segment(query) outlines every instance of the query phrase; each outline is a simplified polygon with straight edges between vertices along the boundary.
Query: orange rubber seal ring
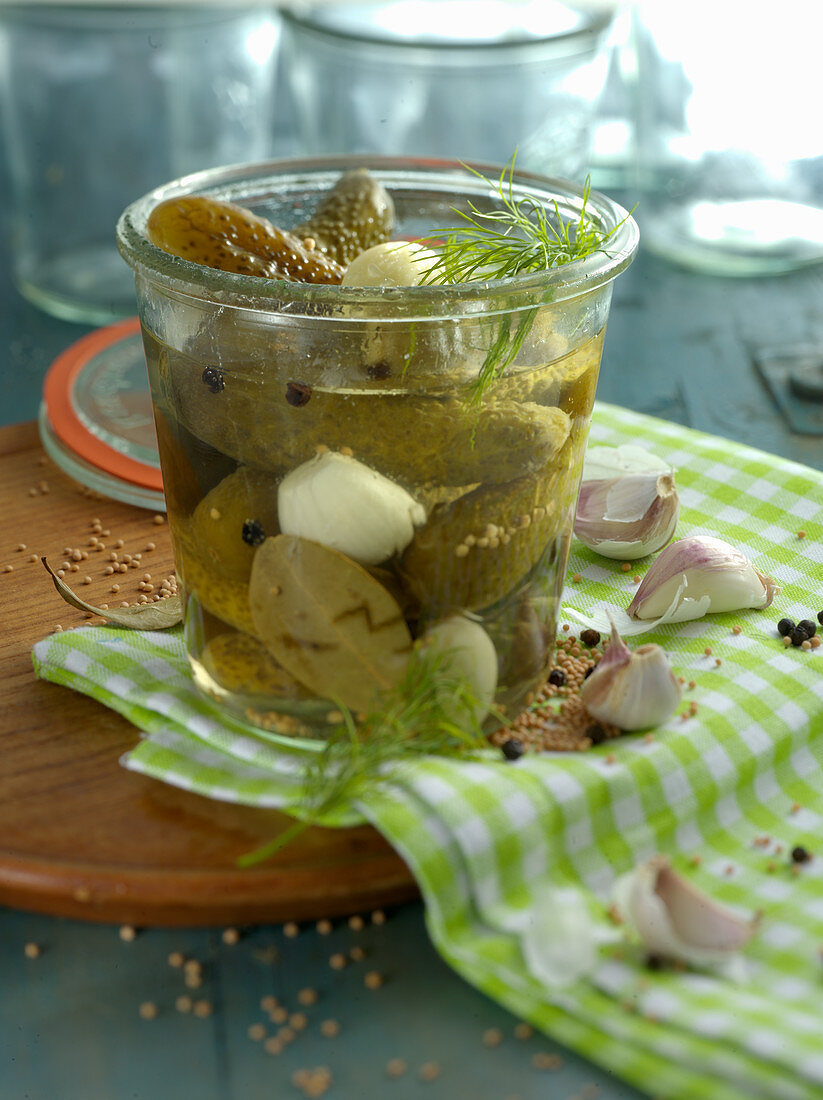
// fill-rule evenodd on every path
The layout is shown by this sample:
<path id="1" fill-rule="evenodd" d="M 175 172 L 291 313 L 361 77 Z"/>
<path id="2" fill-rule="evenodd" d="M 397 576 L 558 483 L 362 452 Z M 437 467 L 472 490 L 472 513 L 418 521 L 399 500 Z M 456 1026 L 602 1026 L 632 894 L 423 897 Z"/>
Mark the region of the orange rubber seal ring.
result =
<path id="1" fill-rule="evenodd" d="M 78 340 L 56 358 L 49 369 L 45 378 L 43 394 L 50 425 L 56 436 L 74 453 L 95 467 L 126 482 L 159 492 L 163 491 L 162 475 L 160 470 L 123 454 L 91 433 L 74 411 L 72 393 L 75 381 L 82 368 L 99 352 L 140 331 L 139 319 L 135 317 L 97 329 Z"/>

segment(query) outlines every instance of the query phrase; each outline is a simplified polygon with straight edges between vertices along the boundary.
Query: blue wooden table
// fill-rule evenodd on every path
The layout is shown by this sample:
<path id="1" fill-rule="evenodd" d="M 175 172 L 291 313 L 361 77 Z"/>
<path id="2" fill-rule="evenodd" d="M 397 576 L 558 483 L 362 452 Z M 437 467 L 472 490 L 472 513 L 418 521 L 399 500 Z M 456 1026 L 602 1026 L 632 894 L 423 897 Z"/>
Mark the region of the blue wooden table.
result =
<path id="1" fill-rule="evenodd" d="M 128 930 L 0 910 L 0 1097 L 5 1100 L 246 1100 L 322 1094 L 332 1098 L 430 1097 L 435 1100 L 471 1095 L 484 1100 L 599 1097 L 603 1100 L 640 1100 L 640 1093 L 539 1035 L 531 1035 L 518 1021 L 454 975 L 429 946 L 421 903 L 331 927 L 303 926 L 295 937 L 279 926 L 234 930 Z M 823 344 L 823 273 L 818 269 L 760 281 L 721 280 L 683 272 L 643 253 L 617 284 L 599 391 L 601 398 L 745 442 L 819 468 L 823 465 L 823 437 L 793 434 L 753 366 L 753 357 L 763 345 Z M 0 265 L 0 424 L 35 418 L 44 374 L 52 358 L 87 330 L 48 318 L 17 296 L 4 265 Z M 327 1066 L 331 1076 L 306 1074 Z M 4 254 L 9 233 L 0 225 Z"/>

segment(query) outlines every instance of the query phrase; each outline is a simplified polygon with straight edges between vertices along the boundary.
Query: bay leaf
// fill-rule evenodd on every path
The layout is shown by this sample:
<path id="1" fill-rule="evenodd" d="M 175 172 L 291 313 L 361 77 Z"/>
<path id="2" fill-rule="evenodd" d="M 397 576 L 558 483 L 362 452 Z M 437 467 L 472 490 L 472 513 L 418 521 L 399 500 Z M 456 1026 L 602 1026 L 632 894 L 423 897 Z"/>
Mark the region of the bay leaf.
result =
<path id="1" fill-rule="evenodd" d="M 277 661 L 316 695 L 340 702 L 356 712 L 367 712 L 381 694 L 398 687 L 412 654 L 412 638 L 395 598 L 362 567 L 336 550 L 297 536 L 281 535 L 269 538 L 259 547 L 252 568 L 249 596 L 255 631 Z"/>
<path id="2" fill-rule="evenodd" d="M 130 629 L 151 630 L 168 629 L 183 622 L 183 609 L 181 596 L 176 594 L 153 603 L 137 604 L 126 608 L 104 609 L 90 604 L 78 597 L 72 590 L 55 572 L 44 557 L 40 559 L 51 577 L 57 591 L 66 602 L 77 609 L 102 617 L 110 624 Z"/>

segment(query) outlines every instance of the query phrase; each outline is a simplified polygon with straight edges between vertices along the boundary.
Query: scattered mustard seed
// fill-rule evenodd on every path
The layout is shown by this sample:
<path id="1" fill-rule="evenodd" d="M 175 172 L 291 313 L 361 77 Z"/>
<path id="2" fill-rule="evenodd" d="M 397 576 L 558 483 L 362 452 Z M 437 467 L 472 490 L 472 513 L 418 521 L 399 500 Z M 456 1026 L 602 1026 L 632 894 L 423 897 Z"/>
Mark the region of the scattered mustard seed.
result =
<path id="1" fill-rule="evenodd" d="M 227 945 L 236 945 L 240 939 L 240 933 L 235 927 L 229 927 L 223 930 L 221 938 L 223 943 Z"/>
<path id="2" fill-rule="evenodd" d="M 274 1036 L 270 1036 L 265 1041 L 263 1045 L 266 1052 L 270 1054 L 276 1055 L 281 1053 L 284 1045 L 278 1037 Z"/>
<path id="3" fill-rule="evenodd" d="M 331 921 L 327 919 L 322 919 L 316 922 L 316 931 L 321 935 L 327 935 L 331 933 L 333 929 L 333 926 Z"/>
<path id="4" fill-rule="evenodd" d="M 318 999 L 318 992 L 314 989 L 309 987 L 300 990 L 297 995 L 297 999 L 300 1004 L 307 1007 L 316 1003 Z"/>
<path id="5" fill-rule="evenodd" d="M 199 999 L 194 1002 L 193 1007 L 193 1011 L 194 1015 L 200 1018 L 206 1018 L 212 1015 L 213 1010 L 213 1006 L 211 1002 L 205 999 Z"/>
<path id="6" fill-rule="evenodd" d="M 361 945 L 353 945 L 349 951 L 349 956 L 353 962 L 362 961 L 366 956 L 366 951 Z"/>
<path id="7" fill-rule="evenodd" d="M 41 946 L 34 942 L 27 942 L 24 946 L 24 954 L 26 958 L 35 959 L 39 957 L 41 953 Z"/>
<path id="8" fill-rule="evenodd" d="M 363 929 L 365 923 L 362 916 L 356 914 L 348 917 L 348 927 L 353 931 L 359 931 Z"/>
<path id="9" fill-rule="evenodd" d="M 407 1063 L 402 1058 L 391 1058 L 386 1066 L 386 1071 L 387 1075 L 393 1078 L 398 1078 L 404 1075 L 408 1069 Z"/>
<path id="10" fill-rule="evenodd" d="M 174 968 L 181 968 L 185 962 L 185 957 L 180 951 L 175 951 L 168 954 L 167 961 L 170 966 Z"/>
<path id="11" fill-rule="evenodd" d="M 347 963 L 346 956 L 342 953 L 336 953 L 329 957 L 329 966 L 335 970 L 340 970 L 344 969 Z"/>
<path id="12" fill-rule="evenodd" d="M 127 924 L 121 926 L 119 929 L 119 936 L 122 941 L 127 942 L 133 942 L 137 935 L 136 930 L 133 926 Z"/>
<path id="13" fill-rule="evenodd" d="M 153 518 L 154 525 L 159 526 L 165 524 L 165 517 L 160 514 L 156 514 Z"/>
<path id="14" fill-rule="evenodd" d="M 289 938 L 295 938 L 299 933 L 299 926 L 294 922 L 288 922 L 283 925 L 283 934 Z"/>
<path id="15" fill-rule="evenodd" d="M 371 920 L 374 925 L 383 925 L 386 920 L 386 916 L 383 910 L 377 909 L 371 913 Z"/>
<path id="16" fill-rule="evenodd" d="M 265 1025 L 258 1022 L 250 1025 L 247 1031 L 248 1037 L 254 1041 L 262 1041 L 266 1036 L 266 1032 Z"/>
<path id="17" fill-rule="evenodd" d="M 558 1070 L 562 1064 L 562 1057 L 558 1054 L 541 1051 L 535 1053 L 532 1059 L 532 1064 L 535 1069 L 544 1070 Z"/>
<path id="18" fill-rule="evenodd" d="M 514 1028 L 514 1036 L 519 1040 L 526 1041 L 532 1038 L 534 1034 L 534 1030 L 532 1026 L 525 1022 L 521 1021 L 516 1024 Z"/>
<path id="19" fill-rule="evenodd" d="M 499 1028 L 493 1027 L 485 1030 L 482 1037 L 483 1045 L 490 1048 L 494 1048 L 500 1045 L 503 1039 L 503 1033 Z"/>
<path id="20" fill-rule="evenodd" d="M 139 1009 L 139 1014 L 142 1019 L 149 1020 L 155 1019 L 158 1014 L 158 1006 L 153 1002 L 147 1001 L 140 1004 Z"/>
<path id="21" fill-rule="evenodd" d="M 420 1079 L 427 1082 L 431 1082 L 435 1080 L 440 1076 L 441 1070 L 439 1063 L 432 1061 L 423 1064 L 419 1070 L 419 1075 Z"/>
<path id="22" fill-rule="evenodd" d="M 366 988 L 373 990 L 380 988 L 384 982 L 383 976 L 378 971 L 368 971 L 364 978 L 364 984 Z"/>
<path id="23" fill-rule="evenodd" d="M 321 1022 L 320 1027 L 321 1034 L 325 1037 L 330 1038 L 336 1037 L 340 1031 L 340 1025 L 338 1021 L 334 1019 L 328 1019 Z"/>

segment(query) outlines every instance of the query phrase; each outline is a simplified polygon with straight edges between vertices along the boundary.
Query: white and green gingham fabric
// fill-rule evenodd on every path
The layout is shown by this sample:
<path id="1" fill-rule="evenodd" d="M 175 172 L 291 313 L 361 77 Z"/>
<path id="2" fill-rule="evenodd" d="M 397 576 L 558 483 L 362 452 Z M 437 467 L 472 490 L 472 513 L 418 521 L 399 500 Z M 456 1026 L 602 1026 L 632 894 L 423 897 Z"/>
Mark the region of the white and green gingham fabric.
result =
<path id="1" fill-rule="evenodd" d="M 346 825 L 367 817 L 406 860 L 422 890 L 431 937 L 442 955 L 461 975 L 519 1016 L 654 1096 L 668 1100 L 820 1100 L 823 1090 L 823 650 L 784 649 L 775 629 L 779 617 L 814 617 L 823 606 L 823 474 L 764 453 L 600 403 L 592 426 L 592 442 L 642 444 L 675 466 L 682 507 L 677 534 L 715 534 L 736 546 L 783 587 L 773 607 L 660 627 L 646 637 L 665 646 L 676 672 L 696 685 L 654 738 L 631 734 L 582 754 L 547 753 L 506 764 L 496 753 L 474 763 L 432 758 L 411 764 L 327 824 Z M 306 747 L 223 718 L 192 686 L 180 632 L 140 633 L 102 627 L 55 634 L 36 645 L 33 658 L 39 675 L 87 693 L 131 719 L 145 736 L 123 762 L 127 767 L 209 797 L 300 812 L 302 762 Z M 520 937 L 559 888 L 579 886 L 585 905 L 604 913 L 616 877 L 656 852 L 667 853 L 681 873 L 742 914 L 763 912 L 759 931 L 745 951 L 746 977 L 737 983 L 713 971 L 648 970 L 636 946 L 603 946 L 594 972 L 561 990 L 543 987 L 526 966 Z M 597 605 L 626 606 L 635 588 L 631 573 L 574 544 L 566 602 L 583 612 Z M 811 861 L 793 867 L 789 853 L 798 844 L 813 854 Z M 684 719 L 692 699 L 698 711 Z"/>

